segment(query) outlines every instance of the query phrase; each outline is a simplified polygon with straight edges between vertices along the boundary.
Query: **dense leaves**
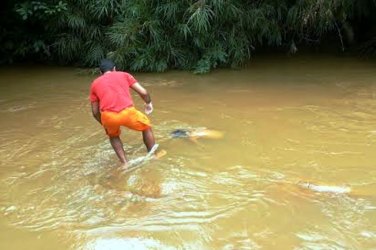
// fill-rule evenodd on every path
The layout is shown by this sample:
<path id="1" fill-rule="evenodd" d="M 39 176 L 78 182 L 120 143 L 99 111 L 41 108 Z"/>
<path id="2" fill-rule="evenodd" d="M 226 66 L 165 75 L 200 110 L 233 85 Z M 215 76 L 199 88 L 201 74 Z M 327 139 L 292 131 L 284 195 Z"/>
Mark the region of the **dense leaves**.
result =
<path id="1" fill-rule="evenodd" d="M 361 51 L 375 53 L 376 22 L 373 16 L 376 4 L 376 0 L 357 1 L 353 0 L 252 0 L 182 0 L 176 1 L 160 0 L 40 0 L 38 1 L 8 1 L 8 7 L 14 13 L 6 16 L 17 20 L 17 26 L 31 36 L 27 37 L 21 34 L 15 34 L 7 41 L 11 48 L 0 50 L 10 58 L 36 58 L 84 66 L 95 66 L 102 57 L 112 57 L 120 68 L 135 71 L 162 71 L 172 68 L 193 70 L 198 73 L 204 73 L 218 67 L 239 67 L 250 59 L 254 49 L 262 48 L 280 47 L 294 54 L 301 45 L 319 44 L 328 37 L 335 37 L 339 48 L 345 50 L 353 43 L 362 43 Z M 4 32 L 9 35 L 12 29 L 8 27 Z M 23 41 L 15 46 L 18 37 Z"/>

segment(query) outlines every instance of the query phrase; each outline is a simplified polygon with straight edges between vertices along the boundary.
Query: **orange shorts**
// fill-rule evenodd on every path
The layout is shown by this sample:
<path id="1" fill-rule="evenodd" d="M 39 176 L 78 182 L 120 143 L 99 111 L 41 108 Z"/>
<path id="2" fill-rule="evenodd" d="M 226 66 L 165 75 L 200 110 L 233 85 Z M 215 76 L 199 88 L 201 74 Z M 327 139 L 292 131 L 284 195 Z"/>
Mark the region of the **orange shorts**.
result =
<path id="1" fill-rule="evenodd" d="M 120 135 L 121 131 L 119 126 L 124 126 L 137 131 L 143 131 L 151 127 L 151 123 L 147 116 L 133 107 L 129 107 L 119 112 L 113 112 L 107 111 L 101 112 L 101 118 L 102 126 L 105 128 L 106 132 L 109 137 L 116 137 Z"/>

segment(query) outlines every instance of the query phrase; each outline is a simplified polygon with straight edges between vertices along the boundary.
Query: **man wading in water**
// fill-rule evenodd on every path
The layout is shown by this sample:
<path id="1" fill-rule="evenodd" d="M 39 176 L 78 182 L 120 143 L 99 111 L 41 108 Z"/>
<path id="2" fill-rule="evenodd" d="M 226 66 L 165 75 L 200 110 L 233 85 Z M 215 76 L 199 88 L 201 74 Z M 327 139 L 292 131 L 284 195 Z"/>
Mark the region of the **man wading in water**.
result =
<path id="1" fill-rule="evenodd" d="M 119 126 L 124 126 L 137 131 L 142 131 L 143 140 L 148 152 L 155 149 L 156 145 L 149 118 L 144 114 L 136 109 L 134 106 L 130 91 L 132 89 L 138 93 L 145 103 L 145 113 L 148 114 L 152 113 L 153 107 L 150 96 L 146 89 L 140 85 L 134 77 L 127 72 L 116 71 L 115 65 L 111 60 L 105 59 L 100 62 L 100 71 L 103 74 L 93 81 L 91 85 L 89 98 L 91 102 L 92 113 L 94 117 L 104 128 L 112 146 L 119 160 L 126 166 L 127 160 L 120 136 L 121 131 Z"/>

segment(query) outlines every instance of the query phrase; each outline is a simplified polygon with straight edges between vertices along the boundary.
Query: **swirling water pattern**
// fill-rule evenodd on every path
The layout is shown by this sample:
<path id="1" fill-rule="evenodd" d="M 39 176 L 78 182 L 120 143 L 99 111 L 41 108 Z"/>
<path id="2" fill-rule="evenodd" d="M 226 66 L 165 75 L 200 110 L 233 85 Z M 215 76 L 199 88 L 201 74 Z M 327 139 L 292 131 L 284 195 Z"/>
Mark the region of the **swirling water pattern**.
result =
<path id="1" fill-rule="evenodd" d="M 246 69 L 239 71 L 222 70 L 205 76 L 196 76 L 189 73 L 175 72 L 160 74 L 134 74 L 151 92 L 156 110 L 151 117 L 158 143 L 167 151 L 167 155 L 159 160 L 148 162 L 142 167 L 130 173 L 121 172 L 115 156 L 100 126 L 92 119 L 87 97 L 89 84 L 94 77 L 76 74 L 73 68 L 7 68 L 0 71 L 1 158 L 0 173 L 0 249 L 7 249 L 84 249 L 342 249 L 373 249 L 376 244 L 376 118 L 376 77 L 373 64 L 350 59 L 298 57 L 294 59 L 268 58 L 257 60 Z M 218 140 L 200 139 L 197 143 L 183 139 L 171 139 L 169 133 L 177 128 L 192 129 L 206 127 L 224 132 L 224 137 Z M 128 156 L 133 159 L 145 153 L 140 134 L 124 129 L 122 136 Z M 350 193 L 319 192 L 298 184 L 302 181 L 320 186 L 349 187 Z M 142 103 L 135 97 L 137 107 L 142 107 Z"/>

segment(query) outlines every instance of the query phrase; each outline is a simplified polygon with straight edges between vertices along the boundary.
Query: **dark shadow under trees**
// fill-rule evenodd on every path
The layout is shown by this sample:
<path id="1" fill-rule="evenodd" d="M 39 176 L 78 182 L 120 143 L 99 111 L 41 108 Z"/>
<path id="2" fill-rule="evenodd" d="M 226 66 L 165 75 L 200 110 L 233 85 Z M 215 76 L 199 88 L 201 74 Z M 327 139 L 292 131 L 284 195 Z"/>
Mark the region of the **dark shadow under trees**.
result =
<path id="1" fill-rule="evenodd" d="M 7 0 L 1 15 L 1 63 L 30 60 L 91 67 L 97 65 L 98 61 L 104 57 L 112 57 L 120 68 L 135 71 L 164 71 L 168 69 L 177 69 L 192 70 L 197 73 L 204 73 L 218 67 L 239 67 L 250 59 L 254 51 L 261 47 L 283 48 L 289 53 L 293 54 L 302 46 L 321 44 L 328 35 L 337 39 L 336 43 L 342 51 L 357 48 L 360 54 L 376 55 L 376 21 L 373 14 L 376 10 L 376 0 L 310 0 L 306 1 L 276 0 L 253 1 L 237 0 L 190 1 L 186 0 L 177 1 L 161 0 L 49 0 L 27 1 Z"/>

